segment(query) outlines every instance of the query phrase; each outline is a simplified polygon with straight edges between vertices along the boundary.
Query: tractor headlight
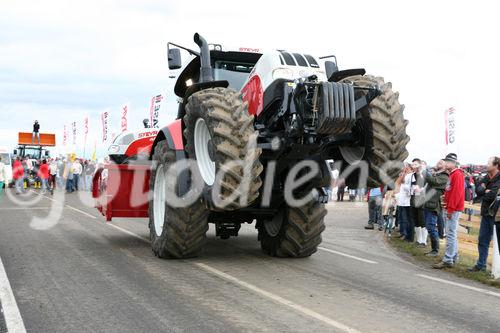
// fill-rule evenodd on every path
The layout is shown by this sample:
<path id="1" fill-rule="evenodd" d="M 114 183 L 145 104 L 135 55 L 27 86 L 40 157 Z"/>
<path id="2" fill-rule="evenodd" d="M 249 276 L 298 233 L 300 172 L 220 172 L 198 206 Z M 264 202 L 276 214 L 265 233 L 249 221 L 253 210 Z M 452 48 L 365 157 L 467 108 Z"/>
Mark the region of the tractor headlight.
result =
<path id="1" fill-rule="evenodd" d="M 120 152 L 119 151 L 119 146 L 117 145 L 111 145 L 108 150 L 108 152 L 112 154 Z"/>
<path id="2" fill-rule="evenodd" d="M 286 68 L 277 68 L 273 70 L 273 74 L 272 75 L 274 80 L 278 79 L 282 79 L 293 80 L 295 79 L 294 71 L 292 69 Z"/>

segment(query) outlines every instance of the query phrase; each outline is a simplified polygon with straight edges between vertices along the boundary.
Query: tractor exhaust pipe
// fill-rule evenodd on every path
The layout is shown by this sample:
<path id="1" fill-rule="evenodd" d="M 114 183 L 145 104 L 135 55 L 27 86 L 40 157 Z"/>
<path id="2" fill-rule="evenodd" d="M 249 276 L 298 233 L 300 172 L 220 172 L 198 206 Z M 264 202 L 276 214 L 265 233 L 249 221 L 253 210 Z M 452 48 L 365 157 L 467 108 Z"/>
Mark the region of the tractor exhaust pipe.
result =
<path id="1" fill-rule="evenodd" d="M 211 62 L 210 57 L 210 53 L 209 49 L 208 44 L 204 38 L 200 34 L 196 33 L 194 35 L 194 41 L 200 48 L 200 61 L 201 65 L 200 72 L 200 83 L 213 81 Z"/>

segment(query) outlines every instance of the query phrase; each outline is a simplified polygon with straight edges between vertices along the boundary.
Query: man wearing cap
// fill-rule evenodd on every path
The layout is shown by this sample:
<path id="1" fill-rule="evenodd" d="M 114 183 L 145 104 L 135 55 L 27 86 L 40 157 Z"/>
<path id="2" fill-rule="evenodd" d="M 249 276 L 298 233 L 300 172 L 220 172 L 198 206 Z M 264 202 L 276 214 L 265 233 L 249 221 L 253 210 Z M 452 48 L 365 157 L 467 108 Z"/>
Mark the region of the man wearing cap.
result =
<path id="1" fill-rule="evenodd" d="M 468 270 L 471 272 L 476 272 L 486 270 L 489 247 L 493 234 L 495 219 L 495 212 L 489 208 L 495 206 L 498 191 L 500 187 L 500 157 L 493 157 L 488 160 L 487 169 L 488 174 L 480 181 L 480 184 L 475 191 L 482 202 L 481 207 L 481 221 L 478 242 L 478 250 L 479 256 L 476 265 Z"/>
<path id="2" fill-rule="evenodd" d="M 458 222 L 461 214 L 464 209 L 465 193 L 465 177 L 463 171 L 458 166 L 457 154 L 450 153 L 443 159 L 445 163 L 445 168 L 449 175 L 449 180 L 445 191 L 444 198 L 446 209 L 446 235 L 446 249 L 444 257 L 440 263 L 433 265 L 433 268 L 438 269 L 453 267 L 458 259 L 458 243 L 457 234 Z"/>

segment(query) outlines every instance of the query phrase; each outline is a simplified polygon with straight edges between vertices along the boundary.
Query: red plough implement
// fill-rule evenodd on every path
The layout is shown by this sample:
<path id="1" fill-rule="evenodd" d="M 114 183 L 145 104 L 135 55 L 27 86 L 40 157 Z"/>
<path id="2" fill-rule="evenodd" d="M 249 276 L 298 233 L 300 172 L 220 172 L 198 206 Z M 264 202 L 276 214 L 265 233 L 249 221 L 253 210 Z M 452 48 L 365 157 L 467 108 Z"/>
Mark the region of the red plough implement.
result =
<path id="1" fill-rule="evenodd" d="M 109 164 L 98 169 L 95 174 L 93 180 L 93 184 L 92 195 L 95 200 L 96 208 L 106 217 L 106 221 L 111 221 L 113 217 L 148 217 L 148 199 L 149 189 L 150 165 Z"/>

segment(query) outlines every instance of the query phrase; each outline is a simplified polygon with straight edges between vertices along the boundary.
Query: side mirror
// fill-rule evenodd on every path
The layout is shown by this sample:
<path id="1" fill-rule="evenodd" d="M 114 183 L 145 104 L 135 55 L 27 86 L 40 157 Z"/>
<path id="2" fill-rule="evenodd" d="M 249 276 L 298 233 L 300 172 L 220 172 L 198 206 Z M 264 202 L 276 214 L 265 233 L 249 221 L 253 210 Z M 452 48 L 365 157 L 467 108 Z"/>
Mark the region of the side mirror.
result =
<path id="1" fill-rule="evenodd" d="M 13 155 L 17 155 L 17 149 L 14 149 L 13 153 L 15 154 Z"/>
<path id="2" fill-rule="evenodd" d="M 338 67 L 336 63 L 337 62 L 329 61 L 325 61 L 325 66 L 326 76 L 329 81 L 330 79 L 334 73 L 338 71 Z"/>
<path id="3" fill-rule="evenodd" d="M 168 66 L 170 70 L 173 70 L 178 69 L 182 67 L 182 63 L 180 49 L 176 48 L 169 48 L 168 51 Z"/>
<path id="4" fill-rule="evenodd" d="M 47 149 L 45 152 L 45 156 L 48 157 L 49 157 L 49 152 Z"/>

